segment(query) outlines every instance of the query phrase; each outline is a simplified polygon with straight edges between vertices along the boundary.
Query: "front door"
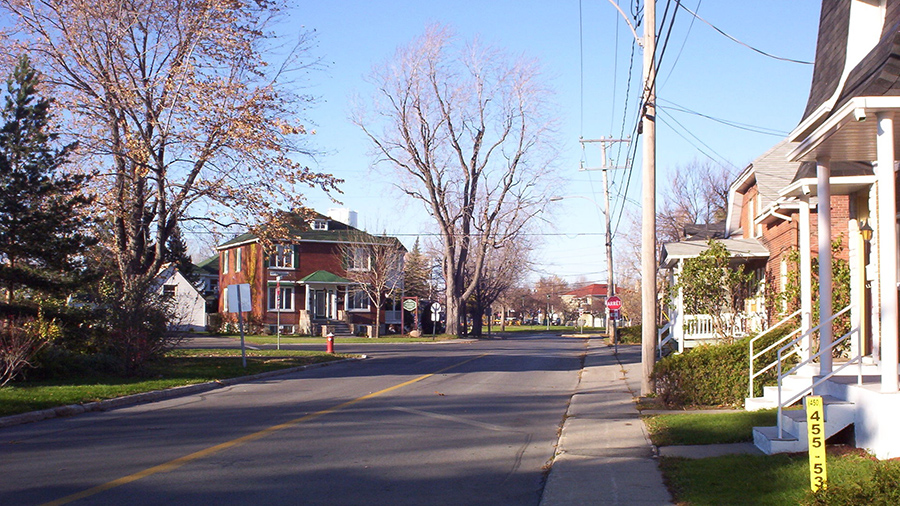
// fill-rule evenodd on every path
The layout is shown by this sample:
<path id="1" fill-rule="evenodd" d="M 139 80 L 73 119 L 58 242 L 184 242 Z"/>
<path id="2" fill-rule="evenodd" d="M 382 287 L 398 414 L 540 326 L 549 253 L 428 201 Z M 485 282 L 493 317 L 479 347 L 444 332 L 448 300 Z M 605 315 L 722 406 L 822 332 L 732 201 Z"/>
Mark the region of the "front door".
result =
<path id="1" fill-rule="evenodd" d="M 309 310 L 313 319 L 323 319 L 329 317 L 328 311 L 327 296 L 326 290 L 310 290 L 309 301 Z"/>

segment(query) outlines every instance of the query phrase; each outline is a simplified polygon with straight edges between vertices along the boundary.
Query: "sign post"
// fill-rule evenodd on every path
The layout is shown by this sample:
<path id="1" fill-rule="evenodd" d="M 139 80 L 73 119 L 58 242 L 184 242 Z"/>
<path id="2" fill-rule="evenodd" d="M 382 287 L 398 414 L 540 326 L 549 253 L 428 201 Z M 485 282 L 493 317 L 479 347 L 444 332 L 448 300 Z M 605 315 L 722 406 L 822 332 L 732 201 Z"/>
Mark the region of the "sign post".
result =
<path id="1" fill-rule="evenodd" d="M 606 298 L 606 306 L 609 311 L 609 320 L 607 323 L 607 328 L 611 328 L 611 340 L 614 345 L 614 351 L 617 355 L 618 348 L 616 329 L 616 321 L 619 316 L 619 312 L 622 306 L 622 302 L 620 298 L 614 295 Z"/>
<path id="2" fill-rule="evenodd" d="M 413 330 L 418 330 L 419 323 L 418 318 L 418 298 L 416 297 L 405 298 L 402 305 L 403 309 L 409 312 L 413 313 L 414 319 L 414 326 Z"/>
<path id="3" fill-rule="evenodd" d="M 243 307 L 246 306 L 248 310 L 252 308 L 250 293 L 250 284 L 237 284 L 230 285 L 226 288 L 228 295 L 227 301 L 228 311 L 232 313 L 238 312 L 239 326 L 241 341 L 242 365 L 246 369 L 246 355 L 245 340 L 243 322 Z"/>
<path id="4" fill-rule="evenodd" d="M 441 304 L 437 302 L 431 303 L 431 315 L 433 334 L 433 341 L 436 335 L 437 324 L 439 323 L 440 318 Z"/>
<path id="5" fill-rule="evenodd" d="M 806 403 L 810 473 L 810 484 L 812 492 L 827 488 L 827 478 L 824 421 L 824 408 L 822 396 L 806 396 Z"/>

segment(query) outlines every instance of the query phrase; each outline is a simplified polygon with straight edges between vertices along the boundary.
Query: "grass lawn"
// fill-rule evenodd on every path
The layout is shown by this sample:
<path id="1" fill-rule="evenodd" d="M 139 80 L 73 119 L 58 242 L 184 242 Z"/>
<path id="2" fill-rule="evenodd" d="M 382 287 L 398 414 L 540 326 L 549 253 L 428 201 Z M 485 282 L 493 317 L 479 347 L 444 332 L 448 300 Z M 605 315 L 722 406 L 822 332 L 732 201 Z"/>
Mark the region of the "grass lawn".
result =
<path id="1" fill-rule="evenodd" d="M 333 355 L 322 352 L 276 350 L 247 350 L 247 369 L 241 367 L 240 350 L 200 350 L 178 349 L 170 352 L 160 361 L 151 365 L 144 376 L 128 378 L 109 376 L 97 376 L 35 382 L 15 382 L 0 389 L 0 416 L 4 416 L 72 404 L 90 402 L 133 394 L 241 376 L 346 358 L 349 355 Z"/>
<path id="2" fill-rule="evenodd" d="M 675 458 L 660 458 L 660 464 L 666 482 L 673 494 L 676 504 L 696 506 L 715 505 L 751 505 L 756 506 L 771 505 L 775 506 L 803 504 L 811 500 L 808 456 L 804 454 L 781 454 L 769 456 L 747 455 L 733 455 L 695 460 Z M 840 454 L 831 451 L 828 456 L 827 470 L 830 487 L 867 482 L 871 477 L 877 462 L 869 457 L 852 453 Z"/>
<path id="3" fill-rule="evenodd" d="M 733 443 L 752 441 L 752 426 L 771 426 L 776 424 L 776 410 L 765 410 L 750 412 L 741 410 L 732 412 L 722 413 L 707 413 L 702 411 L 648 416 L 644 418 L 653 443 L 658 446 Z"/>

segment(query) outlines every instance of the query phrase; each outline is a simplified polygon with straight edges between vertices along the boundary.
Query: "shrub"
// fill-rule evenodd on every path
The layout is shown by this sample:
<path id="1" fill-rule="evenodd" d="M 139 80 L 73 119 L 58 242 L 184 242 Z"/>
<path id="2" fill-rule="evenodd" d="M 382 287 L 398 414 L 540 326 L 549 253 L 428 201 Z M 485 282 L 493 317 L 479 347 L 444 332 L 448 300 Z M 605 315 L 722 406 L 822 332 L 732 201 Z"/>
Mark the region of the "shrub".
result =
<path id="1" fill-rule="evenodd" d="M 618 342 L 626 344 L 640 344 L 642 341 L 642 325 L 637 325 L 635 326 L 617 328 Z"/>
<path id="2" fill-rule="evenodd" d="M 39 350 L 47 343 L 47 339 L 43 335 L 45 331 L 50 332 L 55 327 L 52 322 L 45 322 L 41 320 L 27 319 L 29 320 L 8 320 L 1 324 L 0 329 L 0 387 L 4 386 L 22 373 L 24 369 L 33 365 L 32 360 Z"/>
<path id="3" fill-rule="evenodd" d="M 827 489 L 822 489 L 810 495 L 803 504 L 810 506 L 854 506 L 858 505 L 881 506 L 891 506 L 900 504 L 900 487 L 896 487 L 900 480 L 900 463 L 893 461 L 882 461 L 875 463 L 874 471 L 870 479 L 854 483 L 840 485 L 829 483 Z"/>
<path id="4" fill-rule="evenodd" d="M 748 393 L 749 373 L 749 346 L 750 336 L 730 344 L 703 345 L 680 354 L 671 355 L 657 362 L 652 376 L 656 384 L 656 392 L 664 403 L 673 407 L 700 406 L 741 406 Z M 756 378 L 754 395 L 761 395 L 763 384 L 774 384 L 777 374 L 774 368 Z M 762 349 L 794 329 L 789 328 L 773 332 L 757 342 L 757 349 Z M 757 360 L 757 365 L 762 367 L 775 359 L 777 353 L 773 350 Z"/>
<path id="5" fill-rule="evenodd" d="M 125 374 L 138 374 L 147 362 L 160 356 L 177 342 L 178 338 L 167 335 L 167 327 L 173 309 L 168 300 L 154 290 L 151 282 L 135 282 L 127 288 L 113 286 L 102 305 L 102 325 L 106 333 L 105 348 L 103 352 L 117 357 Z"/>
<path id="6" fill-rule="evenodd" d="M 105 376 L 105 375 L 120 376 L 124 374 L 123 364 L 118 358 L 110 354 L 98 353 L 87 353 L 75 351 L 59 346 L 51 344 L 42 350 L 35 358 L 35 370 L 28 377 L 38 380 L 61 378 Z"/>

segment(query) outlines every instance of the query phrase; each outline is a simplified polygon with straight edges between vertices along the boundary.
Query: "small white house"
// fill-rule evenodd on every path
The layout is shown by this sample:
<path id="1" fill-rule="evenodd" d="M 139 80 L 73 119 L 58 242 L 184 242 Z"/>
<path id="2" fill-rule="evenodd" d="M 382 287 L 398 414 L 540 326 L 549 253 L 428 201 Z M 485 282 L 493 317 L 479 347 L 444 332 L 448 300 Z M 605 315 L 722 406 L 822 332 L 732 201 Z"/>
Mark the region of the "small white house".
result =
<path id="1" fill-rule="evenodd" d="M 157 277 L 158 288 L 156 292 L 173 302 L 175 310 L 173 319 L 169 324 L 170 330 L 185 331 L 203 331 L 206 327 L 206 302 L 201 292 L 186 278 L 179 272 L 174 263 L 170 263 L 163 266 Z"/>

